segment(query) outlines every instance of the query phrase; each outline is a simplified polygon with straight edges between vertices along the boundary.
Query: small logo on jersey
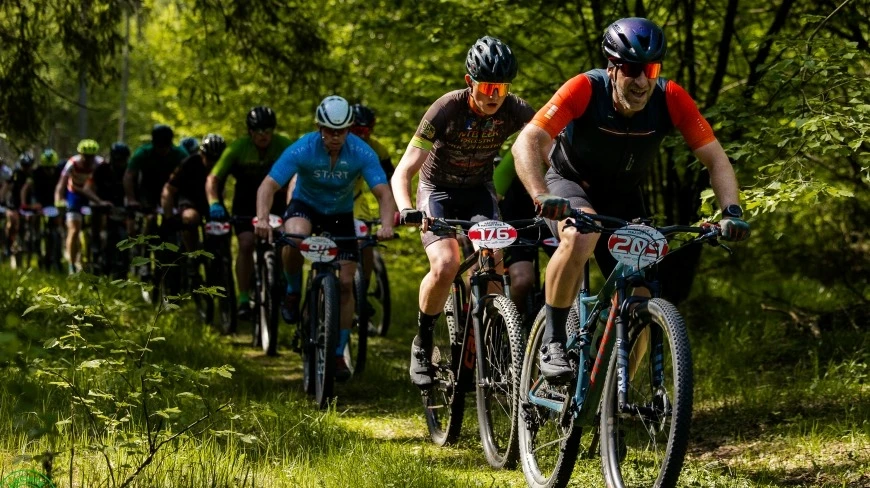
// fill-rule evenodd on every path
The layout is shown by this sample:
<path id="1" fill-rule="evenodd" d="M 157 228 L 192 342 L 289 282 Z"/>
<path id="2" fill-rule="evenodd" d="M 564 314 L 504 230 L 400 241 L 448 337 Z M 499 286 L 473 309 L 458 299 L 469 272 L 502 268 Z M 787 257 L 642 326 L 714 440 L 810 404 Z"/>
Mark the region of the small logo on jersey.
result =
<path id="1" fill-rule="evenodd" d="M 550 119 L 555 115 L 558 110 L 558 106 L 556 105 L 551 105 L 550 107 L 545 114 L 545 118 Z"/>
<path id="2" fill-rule="evenodd" d="M 467 120 L 466 118 L 465 130 L 470 130 L 474 129 L 477 125 L 477 120 L 474 118 L 468 118 Z"/>
<path id="3" fill-rule="evenodd" d="M 421 124 L 420 131 L 420 135 L 425 138 L 430 140 L 434 138 L 435 134 L 435 128 L 428 120 L 424 119 Z"/>

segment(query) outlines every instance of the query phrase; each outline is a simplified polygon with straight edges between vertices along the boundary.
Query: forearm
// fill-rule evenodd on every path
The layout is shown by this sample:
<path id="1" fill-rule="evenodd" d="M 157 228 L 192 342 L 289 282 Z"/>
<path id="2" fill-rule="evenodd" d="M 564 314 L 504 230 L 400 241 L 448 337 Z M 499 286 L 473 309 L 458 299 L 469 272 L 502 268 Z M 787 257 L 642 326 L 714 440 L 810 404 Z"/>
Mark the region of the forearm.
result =
<path id="1" fill-rule="evenodd" d="M 544 178 L 542 168 L 546 167 L 547 153 L 552 143 L 552 139 L 544 130 L 532 125 L 527 125 L 519 135 L 511 151 L 515 161 L 514 163 L 516 172 L 527 191 L 533 198 L 541 194 L 548 193 L 548 189 Z"/>
<path id="2" fill-rule="evenodd" d="M 100 203 L 103 201 L 96 193 L 91 186 L 86 185 L 79 187 L 74 187 L 76 191 L 87 197 L 90 200 L 96 203 Z"/>
<path id="3" fill-rule="evenodd" d="M 392 193 L 395 203 L 400 210 L 411 208 L 415 208 L 415 204 L 411 201 L 411 193 L 410 188 L 413 177 L 418 172 L 429 155 L 429 151 L 420 148 L 412 144 L 409 144 L 390 181 L 392 189 Z"/>
<path id="4" fill-rule="evenodd" d="M 392 226 L 394 216 L 397 210 L 395 201 L 388 185 L 384 184 L 385 185 L 377 185 L 372 191 L 378 201 L 380 217 L 382 223 Z"/>
<path id="5" fill-rule="evenodd" d="M 135 201 L 135 181 L 137 174 L 137 172 L 128 169 L 124 174 L 123 179 L 123 184 L 125 192 L 125 195 L 128 201 Z"/>
<path id="6" fill-rule="evenodd" d="M 174 206 L 175 198 L 176 192 L 177 194 L 177 189 L 171 185 L 167 183 L 165 184 L 161 194 L 161 206 L 163 210 L 163 215 L 172 215 L 172 210 Z"/>
<path id="7" fill-rule="evenodd" d="M 268 221 L 270 210 L 272 206 L 275 192 L 277 192 L 280 188 L 280 187 L 275 180 L 268 176 L 267 176 L 258 188 L 256 200 L 257 218 L 261 221 Z"/>
<path id="8" fill-rule="evenodd" d="M 214 175 L 208 175 L 206 180 L 206 184 L 205 188 L 207 199 L 210 204 L 214 202 L 220 202 L 220 197 L 218 189 L 220 185 L 220 181 L 218 177 Z"/>
<path id="9" fill-rule="evenodd" d="M 730 205 L 739 203 L 739 190 L 736 176 L 730 161 L 718 141 L 714 141 L 696 150 L 695 154 L 702 163 L 707 169 L 710 174 L 710 183 L 721 209 Z"/>

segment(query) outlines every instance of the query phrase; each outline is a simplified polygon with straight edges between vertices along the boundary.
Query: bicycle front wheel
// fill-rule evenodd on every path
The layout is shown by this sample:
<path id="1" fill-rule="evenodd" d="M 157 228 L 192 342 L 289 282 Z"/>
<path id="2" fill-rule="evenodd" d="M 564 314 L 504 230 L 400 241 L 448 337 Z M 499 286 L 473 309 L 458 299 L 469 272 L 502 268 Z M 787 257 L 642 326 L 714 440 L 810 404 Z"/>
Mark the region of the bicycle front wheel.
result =
<path id="1" fill-rule="evenodd" d="M 312 337 L 315 339 L 313 350 L 315 399 L 320 409 L 326 409 L 333 395 L 334 378 L 336 363 L 336 357 L 335 352 L 338 344 L 340 309 L 340 299 L 337 278 L 332 273 L 325 273 L 315 284 L 313 302 L 311 306 L 315 308 L 315 312 L 310 314 L 310 318 L 313 322 L 314 333 Z"/>
<path id="2" fill-rule="evenodd" d="M 478 373 L 477 398 L 477 410 L 479 427 L 484 453 L 490 465 L 498 469 L 515 467 L 518 457 L 517 417 L 516 413 L 519 378 L 523 360 L 522 320 L 513 303 L 508 297 L 496 296 L 486 303 L 481 330 L 482 337 L 483 367 Z"/>
<path id="3" fill-rule="evenodd" d="M 583 441 L 582 430 L 571 414 L 564 416 L 554 409 L 532 403 L 530 399 L 532 391 L 537 398 L 564 405 L 568 396 L 573 395 L 576 387 L 576 379 L 565 385 L 549 385 L 539 371 L 539 359 L 545 323 L 545 309 L 542 308 L 535 319 L 530 333 L 523 360 L 518 393 L 518 432 L 520 456 L 522 467 L 528 486 L 534 488 L 563 488 L 568 484 Z M 576 334 L 579 328 L 579 321 L 576 308 L 572 307 L 568 319 L 567 328 L 569 336 Z M 590 446 L 593 442 L 594 433 L 590 432 L 587 441 Z"/>
<path id="4" fill-rule="evenodd" d="M 464 322 L 461 305 L 454 305 L 462 302 L 460 293 L 453 292 L 449 296 L 444 308 L 442 316 L 436 323 L 433 333 L 432 365 L 435 370 L 434 385 L 423 393 L 424 413 L 431 439 L 437 445 L 442 446 L 454 443 L 458 439 L 464 414 L 466 390 L 458 381 L 457 375 L 462 363 L 462 334 Z M 459 286 L 463 286 L 460 281 Z"/>
<path id="5" fill-rule="evenodd" d="M 616 369 L 616 353 L 612 357 L 605 384 L 600 423 L 602 469 L 607 487 L 675 487 L 679 476 L 687 447 L 692 413 L 693 391 L 693 372 L 688 337 L 684 322 L 676 308 L 665 300 L 655 298 L 637 306 L 636 315 L 628 329 L 629 358 L 628 401 L 620 413 L 617 398 L 617 388 L 620 381 Z"/>

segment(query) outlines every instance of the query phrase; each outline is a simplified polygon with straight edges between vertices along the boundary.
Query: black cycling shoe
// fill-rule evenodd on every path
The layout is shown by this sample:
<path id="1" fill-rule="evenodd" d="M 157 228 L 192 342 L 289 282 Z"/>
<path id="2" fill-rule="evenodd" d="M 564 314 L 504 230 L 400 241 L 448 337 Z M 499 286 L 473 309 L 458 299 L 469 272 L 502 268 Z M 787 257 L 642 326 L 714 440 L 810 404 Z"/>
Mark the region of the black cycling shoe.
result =
<path id="1" fill-rule="evenodd" d="M 335 380 L 339 382 L 345 382 L 352 377 L 352 373 L 347 364 L 345 360 L 344 356 L 336 356 Z"/>
<path id="2" fill-rule="evenodd" d="M 418 387 L 422 389 L 431 387 L 434 379 L 434 373 L 431 361 L 431 357 L 432 353 L 419 346 L 412 344 L 411 353 L 410 366 L 409 371 L 411 382 Z"/>
<path id="3" fill-rule="evenodd" d="M 554 384 L 566 383 L 573 377 L 573 369 L 570 364 L 563 344 L 559 342 L 552 342 L 542 346 L 540 351 L 539 368 L 541 373 L 549 383 Z"/>

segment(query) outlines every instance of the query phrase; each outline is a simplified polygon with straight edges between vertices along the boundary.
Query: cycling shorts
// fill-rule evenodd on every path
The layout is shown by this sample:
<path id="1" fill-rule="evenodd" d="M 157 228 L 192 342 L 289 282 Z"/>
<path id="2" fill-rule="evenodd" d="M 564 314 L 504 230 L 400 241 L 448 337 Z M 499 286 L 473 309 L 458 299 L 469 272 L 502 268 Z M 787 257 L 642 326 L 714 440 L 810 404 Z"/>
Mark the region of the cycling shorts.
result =
<path id="1" fill-rule="evenodd" d="M 315 210 L 313 206 L 298 200 L 292 200 L 283 215 L 285 221 L 293 217 L 301 217 L 311 222 L 313 235 L 328 233 L 334 237 L 356 236 L 356 230 L 353 212 L 334 214 L 323 214 Z M 340 251 L 338 259 L 344 261 L 358 261 L 359 251 L 357 240 L 341 240 L 336 242 Z"/>
<path id="2" fill-rule="evenodd" d="M 549 193 L 568 199 L 572 208 L 581 208 L 586 207 L 594 209 L 598 214 L 629 220 L 636 218 L 643 218 L 648 216 L 641 189 L 637 187 L 620 194 L 605 192 L 598 193 L 584 189 L 580 183 L 563 177 L 550 168 L 545 175 Z M 604 237 L 598 239 L 594 254 L 600 270 L 606 278 L 616 266 L 616 260 L 611 256 L 607 247 L 608 238 Z M 558 221 L 547 219 L 551 231 L 555 236 L 559 236 Z"/>
<path id="3" fill-rule="evenodd" d="M 491 181 L 480 186 L 469 188 L 448 188 L 440 187 L 421 180 L 417 190 L 417 209 L 424 212 L 427 217 L 438 217 L 443 218 L 476 221 L 481 221 L 499 218 L 498 204 L 494 186 Z M 436 235 L 430 231 L 422 234 L 421 238 L 424 248 L 440 240 L 457 238 L 454 232 L 444 235 Z"/>

